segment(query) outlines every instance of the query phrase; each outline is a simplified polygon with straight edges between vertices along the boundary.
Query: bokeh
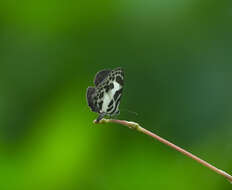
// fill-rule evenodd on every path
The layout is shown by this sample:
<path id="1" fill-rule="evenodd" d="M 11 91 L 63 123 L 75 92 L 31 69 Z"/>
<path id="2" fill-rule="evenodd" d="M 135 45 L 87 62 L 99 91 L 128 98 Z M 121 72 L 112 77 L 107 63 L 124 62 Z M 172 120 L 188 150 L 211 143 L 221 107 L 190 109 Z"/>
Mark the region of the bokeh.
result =
<path id="1" fill-rule="evenodd" d="M 5 0 L 0 2 L 0 149 L 0 190 L 7 190 L 142 190 L 146 189 L 185 190 L 229 190 L 232 186 L 225 179 L 206 168 L 151 138 L 118 125 L 95 125 L 91 122 L 97 117 L 96 113 L 91 112 L 86 103 L 86 88 L 93 85 L 93 78 L 98 70 L 121 67 L 125 70 L 125 81 L 124 92 L 120 106 L 121 113 L 118 118 L 138 122 L 144 127 L 188 150 L 227 172 L 232 173 L 232 38 L 232 3 L 228 0 L 217 1 L 213 0 L 160 0 L 76 1 L 72 0 L 64 1 L 52 0 L 30 1 L 25 0 L 17 1 Z"/>

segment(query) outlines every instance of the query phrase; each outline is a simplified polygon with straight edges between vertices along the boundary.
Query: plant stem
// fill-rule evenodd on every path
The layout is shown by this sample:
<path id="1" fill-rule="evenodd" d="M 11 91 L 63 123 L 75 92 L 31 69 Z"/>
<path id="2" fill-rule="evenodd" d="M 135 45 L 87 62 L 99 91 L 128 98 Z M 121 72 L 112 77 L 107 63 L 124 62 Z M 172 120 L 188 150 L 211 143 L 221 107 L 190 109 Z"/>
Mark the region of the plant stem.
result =
<path id="1" fill-rule="evenodd" d="M 224 171 L 219 169 L 205 161 L 196 156 L 180 147 L 174 144 L 159 136 L 151 132 L 146 129 L 141 127 L 138 123 L 126 121 L 126 120 L 107 119 L 103 119 L 98 122 L 94 121 L 94 123 L 98 124 L 109 123 L 115 123 L 123 125 L 135 130 L 136 130 L 149 136 L 172 148 L 196 161 L 201 164 L 207 167 L 220 175 L 224 177 L 232 183 L 232 176 Z"/>

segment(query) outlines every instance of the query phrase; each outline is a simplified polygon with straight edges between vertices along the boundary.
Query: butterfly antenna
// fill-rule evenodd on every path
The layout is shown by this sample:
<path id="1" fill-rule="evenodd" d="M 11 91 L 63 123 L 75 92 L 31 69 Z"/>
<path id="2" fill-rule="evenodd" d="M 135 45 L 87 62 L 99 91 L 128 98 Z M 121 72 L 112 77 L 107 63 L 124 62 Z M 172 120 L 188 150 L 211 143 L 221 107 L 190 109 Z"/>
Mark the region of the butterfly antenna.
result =
<path id="1" fill-rule="evenodd" d="M 120 109 L 123 111 L 125 111 L 129 113 L 133 114 L 137 116 L 140 115 L 138 113 L 124 108 Z"/>

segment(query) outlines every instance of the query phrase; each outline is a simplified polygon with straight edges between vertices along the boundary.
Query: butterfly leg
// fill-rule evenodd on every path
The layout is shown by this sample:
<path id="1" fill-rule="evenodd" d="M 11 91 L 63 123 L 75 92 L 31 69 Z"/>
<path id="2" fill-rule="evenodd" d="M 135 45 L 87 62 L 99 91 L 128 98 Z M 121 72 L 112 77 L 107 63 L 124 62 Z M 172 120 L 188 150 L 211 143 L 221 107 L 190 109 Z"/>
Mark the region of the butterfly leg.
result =
<path id="1" fill-rule="evenodd" d="M 120 112 L 119 109 L 116 113 L 117 117 L 120 113 Z"/>
<path id="2" fill-rule="evenodd" d="M 120 113 L 119 109 L 115 114 L 110 115 L 110 118 L 118 119 L 118 117 Z"/>
<path id="3" fill-rule="evenodd" d="M 96 120 L 97 123 L 102 119 L 105 117 L 106 113 L 101 113 Z"/>

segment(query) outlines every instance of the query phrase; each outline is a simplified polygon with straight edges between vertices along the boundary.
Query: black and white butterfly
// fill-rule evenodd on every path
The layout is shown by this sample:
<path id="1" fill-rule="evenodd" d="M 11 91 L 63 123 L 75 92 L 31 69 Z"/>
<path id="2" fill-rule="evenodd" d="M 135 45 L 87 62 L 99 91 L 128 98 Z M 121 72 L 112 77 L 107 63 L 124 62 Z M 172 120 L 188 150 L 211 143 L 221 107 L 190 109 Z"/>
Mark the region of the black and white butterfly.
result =
<path id="1" fill-rule="evenodd" d="M 120 100 L 122 95 L 124 79 L 124 73 L 122 69 L 120 68 L 115 68 L 117 69 L 109 70 L 103 70 L 98 72 L 95 77 L 94 84 L 95 82 L 95 87 L 88 87 L 87 90 L 87 99 L 88 105 L 94 113 L 95 112 L 96 112 L 100 114 L 97 119 L 96 121 L 98 122 L 107 115 L 109 116 L 113 116 L 119 114 L 119 108 Z"/>

